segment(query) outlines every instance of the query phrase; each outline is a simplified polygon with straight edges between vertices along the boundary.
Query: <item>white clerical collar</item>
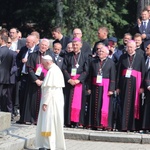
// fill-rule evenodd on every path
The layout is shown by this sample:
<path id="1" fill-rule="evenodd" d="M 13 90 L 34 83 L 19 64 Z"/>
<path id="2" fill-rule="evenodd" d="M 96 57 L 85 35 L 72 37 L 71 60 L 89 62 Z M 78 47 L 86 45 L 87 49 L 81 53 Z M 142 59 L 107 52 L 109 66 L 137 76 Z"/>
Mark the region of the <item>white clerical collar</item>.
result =
<path id="1" fill-rule="evenodd" d="M 107 57 L 104 58 L 99 60 L 103 61 L 106 60 Z"/>
<path id="2" fill-rule="evenodd" d="M 136 53 L 135 52 L 131 54 L 127 54 L 130 56 L 132 56 Z"/>

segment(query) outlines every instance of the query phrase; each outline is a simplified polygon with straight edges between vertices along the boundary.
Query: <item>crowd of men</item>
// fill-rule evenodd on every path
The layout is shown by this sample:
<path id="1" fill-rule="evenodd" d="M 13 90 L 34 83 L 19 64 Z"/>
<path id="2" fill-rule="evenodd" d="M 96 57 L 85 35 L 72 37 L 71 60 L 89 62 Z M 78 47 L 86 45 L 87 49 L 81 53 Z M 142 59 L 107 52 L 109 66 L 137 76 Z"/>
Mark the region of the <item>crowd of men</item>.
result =
<path id="1" fill-rule="evenodd" d="M 5 29 L 2 29 L 0 33 L 0 111 L 10 112 L 12 115 L 12 121 L 14 116 L 18 115 L 18 110 L 19 108 L 20 119 L 15 123 L 24 124 L 37 124 L 37 120 L 38 116 L 41 97 L 41 86 L 45 77 L 47 72 L 42 65 L 41 60 L 42 56 L 49 55 L 53 58 L 53 62 L 60 68 L 64 76 L 65 82 L 65 86 L 63 90 L 65 100 L 64 103 L 64 126 L 69 127 L 77 128 L 80 126 L 94 130 L 110 130 L 117 129 L 123 131 L 137 131 L 142 130 L 146 131 L 150 130 L 150 96 L 150 44 L 150 6 L 147 6 L 142 12 L 135 28 L 135 35 L 132 36 L 130 33 L 125 33 L 123 39 L 123 44 L 118 46 L 117 45 L 117 37 L 112 37 L 108 38 L 109 31 L 107 27 L 103 26 L 98 29 L 98 35 L 99 41 L 95 42 L 93 49 L 88 42 L 82 40 L 82 30 L 76 27 L 73 31 L 72 38 L 63 35 L 59 26 L 52 29 L 52 35 L 54 39 L 52 48 L 50 48 L 50 43 L 48 39 L 40 39 L 40 34 L 36 31 L 34 31 L 25 38 L 21 38 L 21 33 L 15 28 L 11 28 L 9 32 Z"/>

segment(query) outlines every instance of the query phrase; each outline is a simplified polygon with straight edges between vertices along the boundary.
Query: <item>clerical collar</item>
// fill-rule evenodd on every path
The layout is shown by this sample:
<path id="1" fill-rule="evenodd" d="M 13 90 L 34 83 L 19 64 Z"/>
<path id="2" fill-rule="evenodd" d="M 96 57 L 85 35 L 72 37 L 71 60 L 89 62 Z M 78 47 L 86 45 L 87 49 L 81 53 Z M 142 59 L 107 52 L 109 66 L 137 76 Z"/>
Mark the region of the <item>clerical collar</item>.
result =
<path id="1" fill-rule="evenodd" d="M 43 55 L 45 55 L 45 52 L 41 52 L 39 49 L 39 52 Z"/>
<path id="2" fill-rule="evenodd" d="M 130 56 L 136 55 L 134 54 L 137 52 L 135 52 L 131 54 L 127 54 Z"/>
<path id="3" fill-rule="evenodd" d="M 75 55 L 80 55 L 78 54 L 82 51 L 80 51 L 76 53 L 74 52 Z"/>
<path id="4" fill-rule="evenodd" d="M 102 61 L 106 60 L 107 56 L 106 58 L 100 59 Z"/>

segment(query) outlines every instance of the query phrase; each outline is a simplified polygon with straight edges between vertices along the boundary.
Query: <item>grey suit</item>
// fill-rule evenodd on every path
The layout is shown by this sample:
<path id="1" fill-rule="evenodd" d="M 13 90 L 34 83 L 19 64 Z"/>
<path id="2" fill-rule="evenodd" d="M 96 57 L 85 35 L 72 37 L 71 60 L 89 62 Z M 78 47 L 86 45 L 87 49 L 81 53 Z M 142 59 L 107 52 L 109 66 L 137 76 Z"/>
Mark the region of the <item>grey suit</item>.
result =
<path id="1" fill-rule="evenodd" d="M 141 26 L 139 28 L 139 33 L 142 34 L 146 34 L 146 38 L 143 40 L 143 44 L 142 49 L 144 49 L 145 51 L 145 49 L 150 43 L 150 21 L 148 21 L 146 29 L 142 23 Z"/>

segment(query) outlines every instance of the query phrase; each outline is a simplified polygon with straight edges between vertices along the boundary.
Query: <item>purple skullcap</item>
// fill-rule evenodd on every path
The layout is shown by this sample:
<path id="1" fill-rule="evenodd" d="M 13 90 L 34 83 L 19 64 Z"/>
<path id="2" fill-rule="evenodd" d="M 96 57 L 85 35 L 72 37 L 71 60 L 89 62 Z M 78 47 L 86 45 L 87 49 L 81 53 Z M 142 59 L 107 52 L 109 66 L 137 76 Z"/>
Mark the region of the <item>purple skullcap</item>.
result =
<path id="1" fill-rule="evenodd" d="M 136 42 L 133 40 L 128 40 L 127 44 L 132 43 L 136 46 Z"/>
<path id="2" fill-rule="evenodd" d="M 72 42 L 81 42 L 81 39 L 76 37 L 74 38 L 73 38 Z"/>

